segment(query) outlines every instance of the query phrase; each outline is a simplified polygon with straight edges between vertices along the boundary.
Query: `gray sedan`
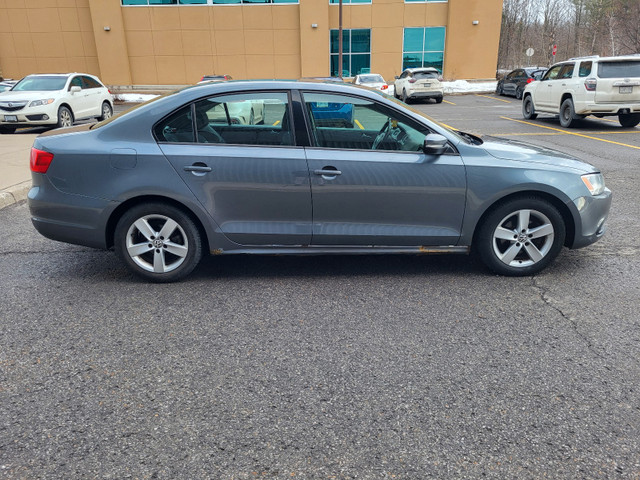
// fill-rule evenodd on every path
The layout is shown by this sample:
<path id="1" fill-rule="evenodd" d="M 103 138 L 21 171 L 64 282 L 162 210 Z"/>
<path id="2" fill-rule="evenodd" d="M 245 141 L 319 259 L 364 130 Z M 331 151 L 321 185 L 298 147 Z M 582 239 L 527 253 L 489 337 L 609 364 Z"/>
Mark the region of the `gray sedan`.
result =
<path id="1" fill-rule="evenodd" d="M 506 275 L 532 275 L 544 269 L 564 247 L 579 248 L 597 241 L 603 234 L 612 196 L 597 168 L 557 152 L 495 138 L 481 138 L 447 128 L 408 106 L 376 91 L 344 84 L 282 81 L 243 81 L 206 84 L 185 88 L 100 123 L 49 132 L 36 138 L 31 156 L 33 185 L 28 198 L 34 228 L 50 239 L 99 248 L 113 248 L 132 271 L 153 282 L 175 281 L 191 273 L 206 250 L 212 254 L 373 254 L 476 253 L 493 272 Z M 230 113 L 240 107 L 250 112 L 246 123 L 238 123 Z"/>

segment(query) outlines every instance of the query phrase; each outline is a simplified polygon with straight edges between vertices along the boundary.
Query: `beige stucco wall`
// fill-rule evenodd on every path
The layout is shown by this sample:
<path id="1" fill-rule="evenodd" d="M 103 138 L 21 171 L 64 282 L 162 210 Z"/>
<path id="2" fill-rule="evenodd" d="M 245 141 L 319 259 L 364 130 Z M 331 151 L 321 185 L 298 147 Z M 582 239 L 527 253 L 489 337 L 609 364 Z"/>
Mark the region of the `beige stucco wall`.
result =
<path id="1" fill-rule="evenodd" d="M 237 78 L 296 78 L 308 76 L 328 76 L 330 67 L 329 38 L 330 29 L 338 28 L 338 6 L 329 4 L 328 0 L 302 0 L 300 4 L 183 6 L 122 7 L 119 0 L 0 0 L 0 67 L 6 77 L 18 78 L 30 73 L 80 71 L 98 74 L 105 83 L 112 85 L 177 85 L 197 82 L 204 73 L 225 73 Z M 372 4 L 344 5 L 343 28 L 371 28 L 371 70 L 390 80 L 402 70 L 403 27 L 446 26 L 444 77 L 449 78 L 490 78 L 495 75 L 501 18 L 502 0 L 450 0 L 446 2 L 405 4 L 403 0 L 373 0 Z"/>

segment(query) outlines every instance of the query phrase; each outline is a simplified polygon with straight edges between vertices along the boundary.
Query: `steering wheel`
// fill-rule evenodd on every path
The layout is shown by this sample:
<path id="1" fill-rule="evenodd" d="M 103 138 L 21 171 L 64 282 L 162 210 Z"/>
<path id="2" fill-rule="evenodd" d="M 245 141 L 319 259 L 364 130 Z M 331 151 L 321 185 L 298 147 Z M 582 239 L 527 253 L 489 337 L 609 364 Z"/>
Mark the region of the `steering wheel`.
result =
<path id="1" fill-rule="evenodd" d="M 372 145 L 372 149 L 375 150 L 381 145 L 386 138 L 388 134 L 391 129 L 391 120 L 389 117 L 388 119 L 378 133 L 374 140 Z"/>

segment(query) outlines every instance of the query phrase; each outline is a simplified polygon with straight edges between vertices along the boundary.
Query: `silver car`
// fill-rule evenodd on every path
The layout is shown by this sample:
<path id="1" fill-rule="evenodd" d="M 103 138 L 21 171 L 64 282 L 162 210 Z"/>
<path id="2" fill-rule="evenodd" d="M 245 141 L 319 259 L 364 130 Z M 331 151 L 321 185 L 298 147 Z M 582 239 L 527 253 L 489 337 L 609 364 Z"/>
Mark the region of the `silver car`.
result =
<path id="1" fill-rule="evenodd" d="M 447 128 L 406 105 L 376 91 L 346 84 L 282 81 L 249 81 L 206 84 L 185 88 L 100 123 L 49 132 L 36 138 L 31 155 L 33 185 L 28 197 L 34 228 L 50 239 L 99 248 L 112 248 L 133 272 L 151 281 L 164 282 L 182 279 L 194 269 L 205 251 L 214 254 L 384 254 L 475 253 L 495 273 L 518 276 L 536 274 L 549 264 L 565 246 L 578 249 L 597 241 L 603 234 L 612 196 L 597 168 L 557 152 L 495 138 L 481 138 Z M 211 121 L 210 111 L 232 111 L 239 101 L 264 105 L 263 122 L 256 124 Z M 347 111 L 354 122 L 327 122 L 327 115 L 343 116 Z"/>

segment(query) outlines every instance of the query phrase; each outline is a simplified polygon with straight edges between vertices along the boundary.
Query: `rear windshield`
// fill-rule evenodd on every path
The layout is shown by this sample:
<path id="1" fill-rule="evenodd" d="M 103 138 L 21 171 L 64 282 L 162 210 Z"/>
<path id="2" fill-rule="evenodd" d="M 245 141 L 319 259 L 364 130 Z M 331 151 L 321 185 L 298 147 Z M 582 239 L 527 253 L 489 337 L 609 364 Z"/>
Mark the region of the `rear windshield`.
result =
<path id="1" fill-rule="evenodd" d="M 417 79 L 436 78 L 439 76 L 436 72 L 414 72 L 413 77 Z"/>
<path id="2" fill-rule="evenodd" d="M 32 77 L 27 76 L 15 85 L 12 91 L 51 91 L 62 90 L 65 86 L 68 77 L 53 76 L 49 77 L 44 76 Z"/>
<path id="3" fill-rule="evenodd" d="M 640 60 L 636 61 L 631 61 L 628 60 L 624 61 L 602 62 L 598 63 L 598 76 L 601 78 L 617 78 L 640 77 Z"/>
<path id="4" fill-rule="evenodd" d="M 384 78 L 380 75 L 361 75 L 359 80 L 363 83 L 384 83 Z"/>

